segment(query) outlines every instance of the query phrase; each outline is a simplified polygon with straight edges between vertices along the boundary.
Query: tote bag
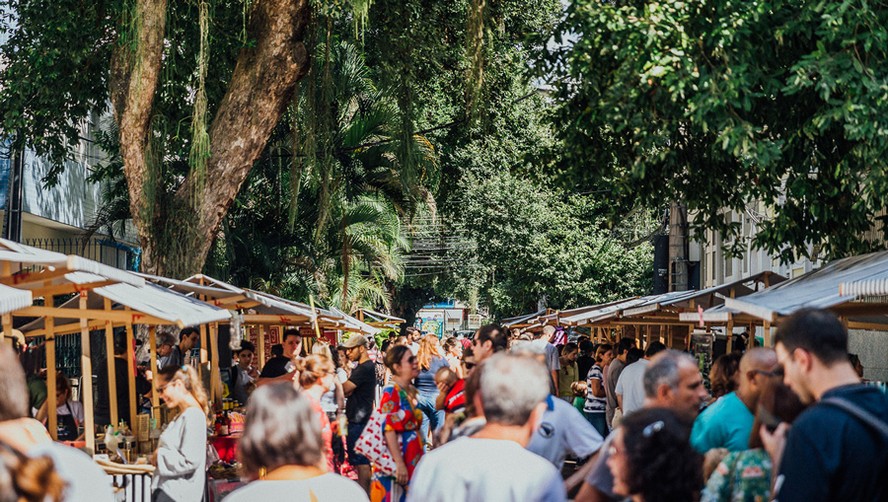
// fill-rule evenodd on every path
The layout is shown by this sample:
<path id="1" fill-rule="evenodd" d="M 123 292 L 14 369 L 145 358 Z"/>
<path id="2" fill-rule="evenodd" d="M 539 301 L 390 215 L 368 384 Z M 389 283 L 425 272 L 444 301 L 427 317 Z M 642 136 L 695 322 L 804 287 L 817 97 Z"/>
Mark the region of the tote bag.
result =
<path id="1" fill-rule="evenodd" d="M 375 410 L 355 444 L 355 451 L 364 456 L 371 462 L 376 470 L 386 475 L 395 475 L 396 471 L 396 465 L 386 444 L 383 431 L 386 415 Z"/>

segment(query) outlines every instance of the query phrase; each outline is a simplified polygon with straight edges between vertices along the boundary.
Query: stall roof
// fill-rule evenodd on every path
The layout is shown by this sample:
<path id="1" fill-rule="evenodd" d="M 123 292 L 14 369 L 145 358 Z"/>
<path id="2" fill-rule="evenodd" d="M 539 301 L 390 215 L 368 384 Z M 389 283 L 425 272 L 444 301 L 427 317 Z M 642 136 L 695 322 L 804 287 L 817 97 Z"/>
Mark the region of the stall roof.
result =
<path id="1" fill-rule="evenodd" d="M 359 332 L 370 335 L 374 335 L 382 331 L 381 330 L 363 322 L 347 314 L 335 307 L 330 307 L 330 310 L 343 318 L 349 330 Z"/>
<path id="2" fill-rule="evenodd" d="M 213 299 L 221 299 L 233 297 L 243 293 L 243 291 L 233 291 L 228 288 L 223 288 L 201 285 L 197 283 L 187 281 L 183 281 L 155 275 L 141 273 L 137 273 L 137 275 L 149 281 L 166 287 L 182 294 L 201 295 Z"/>
<path id="3" fill-rule="evenodd" d="M 612 317 L 619 314 L 624 309 L 640 305 L 647 301 L 652 297 L 632 297 L 601 305 L 596 308 L 574 315 L 560 318 L 560 323 L 571 325 L 575 325 L 592 324 Z"/>
<path id="4" fill-rule="evenodd" d="M 33 301 L 31 291 L 14 288 L 0 284 L 0 314 L 6 314 L 25 307 L 31 306 Z"/>
<path id="5" fill-rule="evenodd" d="M 17 266 L 18 270 L 0 280 L 4 284 L 21 289 L 33 289 L 37 295 L 42 290 L 70 282 L 65 276 L 72 272 L 81 272 L 95 274 L 101 282 L 111 283 L 113 282 L 141 286 L 145 284 L 144 279 L 126 271 L 74 255 L 66 255 L 25 245 L 4 239 L 0 239 L 0 262 L 9 264 L 10 271 Z M 43 270 L 32 270 L 33 266 L 39 266 Z"/>
<path id="6" fill-rule="evenodd" d="M 739 298 L 725 298 L 726 306 L 773 323 L 780 316 L 787 316 L 803 308 L 832 308 L 859 299 L 857 294 L 840 294 L 841 285 L 888 278 L 888 251 L 885 251 L 836 260 L 816 270 L 758 292 Z"/>
<path id="7" fill-rule="evenodd" d="M 626 317 L 655 312 L 667 307 L 679 307 L 686 308 L 690 306 L 690 302 L 694 301 L 695 305 L 709 308 L 723 303 L 723 297 L 732 293 L 734 297 L 746 296 L 758 290 L 758 284 L 769 286 L 785 281 L 785 277 L 769 271 L 764 271 L 736 281 L 700 290 L 693 290 L 681 292 L 667 293 L 644 304 L 623 311 L 622 315 Z"/>
<path id="8" fill-rule="evenodd" d="M 510 318 L 506 318 L 502 320 L 502 325 L 507 328 L 514 326 L 512 325 L 522 324 L 536 317 L 547 314 L 547 309 L 543 309 L 538 311 L 531 314 L 527 314 Z"/>
<path id="9" fill-rule="evenodd" d="M 159 320 L 182 327 L 229 320 L 231 313 L 227 310 L 216 307 L 152 283 L 148 283 L 141 287 L 132 286 L 127 284 L 116 284 L 96 288 L 89 292 L 87 299 L 87 309 L 94 311 L 104 310 L 104 298 L 112 302 L 112 309 L 118 312 L 126 306 L 133 311 L 129 320 L 134 324 L 154 324 Z M 55 326 L 61 331 L 67 325 L 80 324 L 74 312 L 78 310 L 79 300 L 76 296 L 55 310 L 71 310 L 71 317 L 65 317 L 65 312 L 59 312 L 55 317 Z M 19 328 L 24 332 L 43 330 L 45 326 L 45 317 L 41 317 Z"/>
<path id="10" fill-rule="evenodd" d="M 401 324 L 406 322 L 405 319 L 371 310 L 366 308 L 362 310 L 365 316 L 370 316 L 374 320 L 371 322 L 381 322 L 386 323 Z"/>

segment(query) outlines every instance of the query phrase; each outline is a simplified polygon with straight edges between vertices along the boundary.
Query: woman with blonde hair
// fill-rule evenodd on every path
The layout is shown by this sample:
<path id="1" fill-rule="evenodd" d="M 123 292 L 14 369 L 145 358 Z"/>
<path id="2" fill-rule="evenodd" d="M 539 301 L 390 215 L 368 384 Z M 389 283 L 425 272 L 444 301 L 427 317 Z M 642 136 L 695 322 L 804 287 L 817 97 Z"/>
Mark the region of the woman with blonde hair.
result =
<path id="1" fill-rule="evenodd" d="M 325 356 L 313 354 L 296 361 L 296 370 L 299 376 L 299 384 L 308 398 L 321 426 L 321 433 L 323 441 L 323 450 L 326 461 L 324 465 L 325 469 L 331 472 L 335 471 L 333 459 L 332 444 L 332 428 L 328 417 L 322 408 L 320 401 L 322 397 L 331 386 L 335 376 L 335 367 L 332 361 Z"/>
<path id="2" fill-rule="evenodd" d="M 200 378 L 195 369 L 189 366 L 163 368 L 158 373 L 157 389 L 166 406 L 177 415 L 167 426 L 160 437 L 157 451 L 152 456 L 152 462 L 157 468 L 152 480 L 152 502 L 179 501 L 185 502 L 200 501 L 203 496 L 206 479 L 206 455 L 207 427 L 211 422 L 207 397 Z"/>
<path id="3" fill-rule="evenodd" d="M 444 423 L 445 417 L 445 411 L 436 409 L 436 402 L 440 391 L 435 381 L 435 375 L 440 368 L 449 366 L 447 360 L 440 355 L 438 348 L 438 339 L 436 335 L 430 334 L 420 339 L 420 348 L 416 357 L 420 372 L 416 378 L 415 385 L 419 393 L 418 398 L 418 407 L 424 415 L 422 426 L 422 432 L 427 444 L 431 444 L 432 435 L 430 432 L 437 432 Z"/>

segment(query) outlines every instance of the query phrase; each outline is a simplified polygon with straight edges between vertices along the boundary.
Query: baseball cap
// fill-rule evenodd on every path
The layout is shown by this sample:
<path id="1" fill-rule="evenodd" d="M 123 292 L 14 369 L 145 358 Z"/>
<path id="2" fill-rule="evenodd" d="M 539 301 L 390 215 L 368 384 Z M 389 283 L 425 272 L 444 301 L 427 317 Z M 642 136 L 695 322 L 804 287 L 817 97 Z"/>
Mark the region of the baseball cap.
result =
<path id="1" fill-rule="evenodd" d="M 365 346 L 366 348 L 368 342 L 366 337 L 361 334 L 354 334 L 345 341 L 341 343 L 339 347 L 346 348 L 352 348 L 360 346 Z"/>

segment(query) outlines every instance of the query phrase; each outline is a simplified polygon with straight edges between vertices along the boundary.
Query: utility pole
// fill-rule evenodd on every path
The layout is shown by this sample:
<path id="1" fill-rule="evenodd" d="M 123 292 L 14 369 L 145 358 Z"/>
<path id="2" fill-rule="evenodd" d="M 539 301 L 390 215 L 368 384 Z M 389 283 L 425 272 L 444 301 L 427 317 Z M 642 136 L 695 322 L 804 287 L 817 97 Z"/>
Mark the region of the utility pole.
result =
<path id="1" fill-rule="evenodd" d="M 687 210 L 685 204 L 680 201 L 674 201 L 670 204 L 669 217 L 669 265 L 670 269 L 669 282 L 669 291 L 683 291 L 688 289 L 689 277 L 688 261 Z"/>

